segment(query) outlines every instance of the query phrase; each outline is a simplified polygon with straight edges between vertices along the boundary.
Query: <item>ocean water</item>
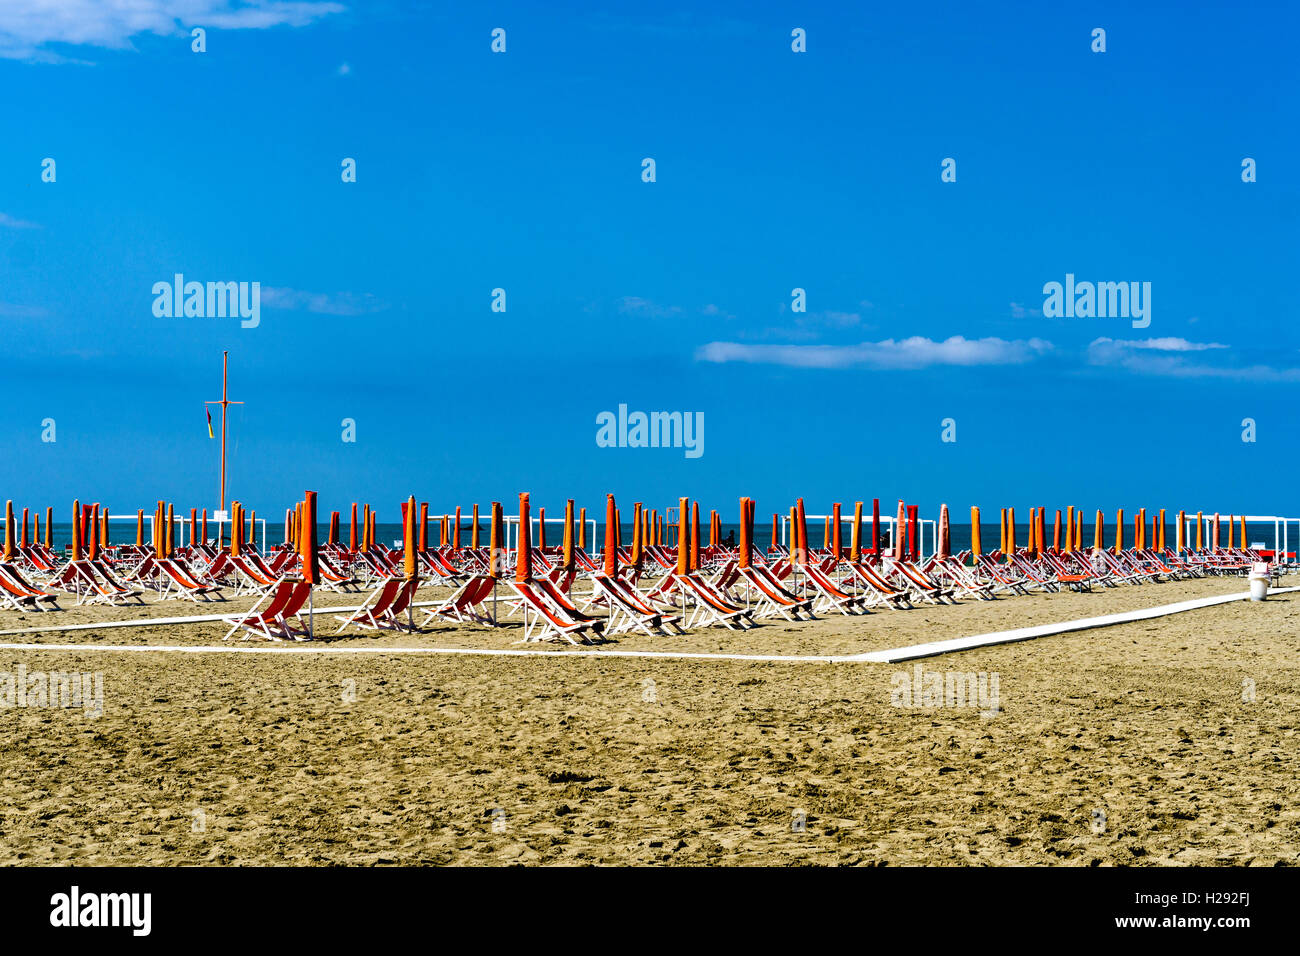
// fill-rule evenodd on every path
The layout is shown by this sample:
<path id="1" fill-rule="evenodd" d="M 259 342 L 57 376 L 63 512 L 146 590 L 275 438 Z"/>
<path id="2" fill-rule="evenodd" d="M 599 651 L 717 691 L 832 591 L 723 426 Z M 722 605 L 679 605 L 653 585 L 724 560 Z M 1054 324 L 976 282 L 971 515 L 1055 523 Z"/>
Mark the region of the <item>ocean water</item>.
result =
<path id="1" fill-rule="evenodd" d="M 259 518 L 255 543 L 262 546 L 264 530 L 266 543 L 272 547 L 282 542 L 284 537 L 283 520 L 262 522 Z M 109 543 L 124 544 L 135 542 L 135 521 L 114 519 L 110 522 Z M 1262 542 L 1266 548 L 1274 548 L 1274 525 L 1247 523 L 1248 542 Z M 971 528 L 970 524 L 952 524 L 950 531 L 952 550 L 958 552 L 970 548 Z M 403 527 L 397 523 L 376 523 L 377 539 L 390 546 L 400 544 Z M 71 524 L 55 521 L 53 538 L 56 550 L 62 550 L 71 544 Z M 995 522 L 982 524 L 982 540 L 985 550 L 997 549 L 1000 526 Z M 604 525 L 588 523 L 588 551 L 598 551 L 604 542 Z M 563 541 L 562 523 L 547 519 L 547 546 L 559 546 Z M 770 520 L 755 527 L 755 546 L 766 549 L 772 538 Z M 821 548 L 825 522 L 809 521 L 808 534 L 810 547 Z M 187 544 L 189 539 L 188 521 L 176 523 L 177 544 Z M 924 528 L 923 553 L 928 554 L 934 551 L 933 526 Z M 1287 548 L 1294 553 L 1300 543 L 1300 531 L 1292 526 Z M 722 526 L 722 540 L 739 533 L 739 525 L 725 522 Z M 1022 546 L 1028 539 L 1029 525 L 1017 523 L 1017 540 Z M 1103 525 L 1105 546 L 1114 545 L 1114 524 Z M 490 525 L 484 519 L 480 524 L 480 544 L 487 546 Z M 430 521 L 429 542 L 435 546 L 439 540 L 439 524 Z M 470 521 L 462 521 L 462 546 L 470 544 Z M 623 524 L 621 541 L 629 546 L 632 539 L 632 525 Z M 870 517 L 863 524 L 863 547 L 870 547 Z M 1084 523 L 1085 544 L 1091 545 L 1094 538 L 1094 525 Z M 846 549 L 850 542 L 851 522 L 845 522 L 841 540 Z M 1175 521 L 1167 525 L 1167 543 L 1171 548 L 1175 543 Z M 1125 528 L 1125 544 L 1132 546 L 1133 527 L 1129 522 Z M 341 541 L 348 544 L 348 522 L 343 522 L 340 529 Z M 318 540 L 325 541 L 328 524 L 318 525 Z M 708 525 L 706 520 L 700 524 L 704 544 L 708 543 Z M 674 525 L 668 529 L 668 543 L 675 543 L 676 529 Z M 147 515 L 144 533 L 146 543 L 152 539 Z M 209 521 L 209 538 L 215 537 L 215 523 Z M 537 544 L 537 524 L 533 522 L 533 543 Z M 882 530 L 882 541 L 889 541 L 886 525 Z M 1047 533 L 1050 542 L 1053 528 L 1049 522 Z M 1221 533 L 1226 543 L 1226 519 Z M 230 540 L 227 526 L 224 540 Z"/>

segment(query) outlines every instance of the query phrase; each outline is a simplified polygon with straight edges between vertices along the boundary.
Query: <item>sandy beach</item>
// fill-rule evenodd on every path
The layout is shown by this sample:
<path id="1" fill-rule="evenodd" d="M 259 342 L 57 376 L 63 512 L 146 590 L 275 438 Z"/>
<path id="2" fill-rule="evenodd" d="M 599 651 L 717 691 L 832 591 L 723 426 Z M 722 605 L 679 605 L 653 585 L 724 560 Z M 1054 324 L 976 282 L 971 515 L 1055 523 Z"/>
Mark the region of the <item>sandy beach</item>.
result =
<path id="1" fill-rule="evenodd" d="M 7 864 L 828 864 L 1278 865 L 1300 863 L 1300 787 L 1293 772 L 1300 726 L 1300 600 L 1289 594 L 902 664 L 355 654 L 205 654 L 5 649 L 0 670 L 103 672 L 103 716 L 72 708 L 6 708 L 3 769 L 11 797 L 0 821 L 0 853 Z M 749 634 L 710 628 L 677 638 L 620 636 L 594 648 L 797 655 L 848 654 L 1244 591 L 1243 579 L 1213 579 L 1130 587 L 1089 594 L 1048 594 L 795 624 L 770 622 Z M 890 689 L 919 665 L 923 671 L 997 674 L 997 714 L 971 707 L 899 707 Z M 0 635 L 8 643 L 219 646 L 224 629 L 216 622 Z M 520 630 L 437 624 L 418 635 L 373 635 L 352 629 L 315 647 L 516 648 Z M 58 614 L 0 614 L 0 630 L 235 611 L 252 603 L 243 598 L 208 606 L 169 601 L 143 609 L 73 607 Z M 356 605 L 356 595 L 319 595 L 316 605 Z M 420 601 L 447 593 L 424 588 Z"/>

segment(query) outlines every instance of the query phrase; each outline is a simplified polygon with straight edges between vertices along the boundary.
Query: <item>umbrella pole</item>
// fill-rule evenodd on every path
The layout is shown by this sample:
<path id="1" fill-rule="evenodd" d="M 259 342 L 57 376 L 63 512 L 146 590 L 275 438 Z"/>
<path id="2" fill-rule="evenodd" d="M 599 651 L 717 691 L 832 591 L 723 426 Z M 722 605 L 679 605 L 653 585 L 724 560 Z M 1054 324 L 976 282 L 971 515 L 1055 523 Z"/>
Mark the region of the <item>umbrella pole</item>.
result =
<path id="1" fill-rule="evenodd" d="M 309 638 L 314 639 L 314 587 L 309 592 L 309 609 L 308 628 Z"/>

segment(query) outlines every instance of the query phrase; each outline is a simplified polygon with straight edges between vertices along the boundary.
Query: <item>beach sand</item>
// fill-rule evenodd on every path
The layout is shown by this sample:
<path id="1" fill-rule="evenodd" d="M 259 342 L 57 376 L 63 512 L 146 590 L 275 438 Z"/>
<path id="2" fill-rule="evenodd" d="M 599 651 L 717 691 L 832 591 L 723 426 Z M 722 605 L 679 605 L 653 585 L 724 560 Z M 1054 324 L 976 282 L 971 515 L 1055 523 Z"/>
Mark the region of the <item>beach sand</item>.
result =
<path id="1" fill-rule="evenodd" d="M 76 709 L 10 708 L 2 711 L 6 800 L 0 811 L 0 860 L 7 864 L 794 864 L 1292 864 L 1300 862 L 1300 680 L 1300 598 L 1285 595 L 901 664 L 409 655 L 113 653 L 14 649 L 0 651 L 0 671 L 102 671 L 105 712 L 97 718 Z M 772 623 L 747 634 L 712 629 L 677 638 L 618 637 L 602 648 L 736 653 L 847 654 L 1244 591 L 1242 578 L 1146 585 L 1088 594 L 1049 594 L 796 624 Z M 892 677 L 922 670 L 997 673 L 1000 699 L 996 716 L 972 707 L 905 708 L 891 704 Z M 218 645 L 224 630 L 217 622 L 0 636 L 2 642 Z M 418 636 L 349 633 L 327 646 L 515 647 L 519 630 L 438 625 Z M 119 620 L 142 611 L 98 607 L 47 615 L 0 612 L 0 630 Z M 211 606 L 166 602 L 143 609 L 151 616 L 216 613 L 247 607 L 247 598 Z M 357 596 L 321 595 L 316 604 L 356 605 Z"/>

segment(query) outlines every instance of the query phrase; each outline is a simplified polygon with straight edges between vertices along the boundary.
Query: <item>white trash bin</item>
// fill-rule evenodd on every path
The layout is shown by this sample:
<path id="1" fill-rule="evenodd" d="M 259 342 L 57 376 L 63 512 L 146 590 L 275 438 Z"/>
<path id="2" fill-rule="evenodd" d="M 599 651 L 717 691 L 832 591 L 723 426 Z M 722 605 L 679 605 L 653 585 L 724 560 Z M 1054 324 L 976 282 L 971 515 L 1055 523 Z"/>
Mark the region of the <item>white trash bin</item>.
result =
<path id="1" fill-rule="evenodd" d="M 1268 593 L 1270 582 L 1267 564 L 1255 563 L 1248 577 L 1251 601 L 1264 601 Z"/>

